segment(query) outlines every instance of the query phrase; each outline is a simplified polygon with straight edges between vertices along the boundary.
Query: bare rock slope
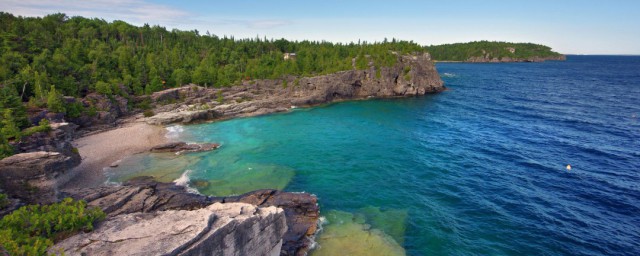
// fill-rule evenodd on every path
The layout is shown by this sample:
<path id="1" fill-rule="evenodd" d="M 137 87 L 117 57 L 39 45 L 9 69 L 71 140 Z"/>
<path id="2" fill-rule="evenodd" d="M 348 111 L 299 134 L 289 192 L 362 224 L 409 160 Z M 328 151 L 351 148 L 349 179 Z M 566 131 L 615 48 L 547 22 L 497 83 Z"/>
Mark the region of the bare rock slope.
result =
<path id="1" fill-rule="evenodd" d="M 136 213 L 120 215 L 108 219 L 92 232 L 74 236 L 59 243 L 49 249 L 50 253 L 64 253 L 64 255 L 279 255 L 282 242 L 281 238 L 287 229 L 283 210 L 275 207 L 263 207 L 259 208 L 253 205 L 242 203 L 228 203 L 224 204 L 216 203 L 201 209 L 195 210 L 162 211 L 151 213 Z"/>
<path id="2" fill-rule="evenodd" d="M 313 242 L 311 239 L 316 232 L 319 210 L 316 197 L 306 193 L 293 193 L 274 190 L 259 190 L 238 196 L 222 197 L 210 197 L 189 193 L 183 187 L 170 183 L 155 182 L 151 177 L 138 177 L 119 186 L 103 186 L 94 188 L 67 189 L 62 191 L 62 196 L 85 200 L 92 207 L 100 207 L 110 217 L 138 213 L 150 213 L 162 211 L 181 210 L 194 210 L 204 208 L 215 203 L 247 203 L 259 207 L 277 207 L 283 209 L 286 221 L 287 231 L 279 237 L 283 239 L 280 255 L 304 255 L 310 248 Z"/>

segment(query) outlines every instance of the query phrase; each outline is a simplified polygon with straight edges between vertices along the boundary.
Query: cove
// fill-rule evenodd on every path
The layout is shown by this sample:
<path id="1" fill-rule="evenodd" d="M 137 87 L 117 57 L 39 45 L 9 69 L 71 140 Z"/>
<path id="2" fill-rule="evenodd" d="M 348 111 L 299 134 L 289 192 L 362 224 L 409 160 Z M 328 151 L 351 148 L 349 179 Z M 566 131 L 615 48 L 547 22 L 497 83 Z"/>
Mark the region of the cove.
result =
<path id="1" fill-rule="evenodd" d="M 180 140 L 199 143 L 214 142 L 222 145 L 217 151 L 180 156 L 155 154 L 140 155 L 124 160 L 119 167 L 110 171 L 111 181 L 120 181 L 136 175 L 152 175 L 167 182 L 188 176 L 190 186 L 203 194 L 219 196 L 242 193 L 263 188 L 272 188 L 313 193 L 318 196 L 322 214 L 326 219 L 325 232 L 318 236 L 318 255 L 347 249 L 354 254 L 368 255 L 371 245 L 361 241 L 376 241 L 374 251 L 389 255 L 525 255 L 542 253 L 566 255 L 622 255 L 635 252 L 639 249 L 636 214 L 640 209 L 640 159 L 640 124 L 637 117 L 640 108 L 635 102 L 640 96 L 639 58 L 626 57 L 592 57 L 570 56 L 567 62 L 491 64 L 442 63 L 437 65 L 449 90 L 439 94 L 413 98 L 346 102 L 306 109 L 296 109 L 288 113 L 185 126 L 179 136 Z M 570 172 L 564 168 L 567 164 L 574 166 Z"/>

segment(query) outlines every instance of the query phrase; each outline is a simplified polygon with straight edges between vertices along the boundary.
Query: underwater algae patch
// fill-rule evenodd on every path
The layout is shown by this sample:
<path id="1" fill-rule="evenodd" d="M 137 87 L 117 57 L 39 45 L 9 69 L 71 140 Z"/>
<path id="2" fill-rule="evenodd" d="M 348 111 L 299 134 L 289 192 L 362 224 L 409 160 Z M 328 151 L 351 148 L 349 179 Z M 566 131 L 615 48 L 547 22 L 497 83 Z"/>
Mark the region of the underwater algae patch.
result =
<path id="1" fill-rule="evenodd" d="M 325 214 L 328 224 L 325 225 L 321 233 L 316 239 L 318 243 L 318 248 L 311 252 L 311 256 L 348 255 L 405 255 L 406 253 L 403 247 L 398 244 L 392 237 L 366 223 L 366 218 L 364 214 L 354 214 L 346 212 L 331 210 Z"/>
<path id="2" fill-rule="evenodd" d="M 366 223 L 370 224 L 374 229 L 378 229 L 382 231 L 393 238 L 398 244 L 403 245 L 406 228 L 406 220 L 408 216 L 408 210 L 404 209 L 390 209 L 382 210 L 378 207 L 369 206 L 360 209 L 356 215 L 362 215 Z"/>

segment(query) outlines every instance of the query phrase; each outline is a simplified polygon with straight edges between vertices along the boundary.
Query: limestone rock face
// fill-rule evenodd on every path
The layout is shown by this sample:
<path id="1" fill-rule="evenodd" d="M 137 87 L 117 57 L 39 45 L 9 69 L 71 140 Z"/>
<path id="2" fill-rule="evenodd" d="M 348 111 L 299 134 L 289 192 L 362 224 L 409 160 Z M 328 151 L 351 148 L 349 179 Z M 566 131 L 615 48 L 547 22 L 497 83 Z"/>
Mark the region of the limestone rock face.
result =
<path id="1" fill-rule="evenodd" d="M 70 172 L 71 168 L 79 164 L 80 159 L 71 157 L 58 152 L 52 152 L 41 151 L 18 154 L 0 160 L 0 187 L 8 194 L 13 197 L 20 199 L 29 204 L 43 204 L 52 203 L 57 201 L 58 187 L 74 175 Z"/>
<path id="2" fill-rule="evenodd" d="M 260 80 L 244 81 L 242 85 L 220 88 L 205 88 L 191 85 L 155 93 L 150 97 L 157 102 L 164 104 L 154 109 L 156 115 L 145 119 L 148 124 L 164 125 L 172 123 L 187 123 L 205 120 L 252 116 L 287 111 L 293 106 L 310 106 L 338 101 L 373 98 L 407 97 L 439 92 L 445 89 L 436 69 L 429 55 L 425 53 L 420 55 L 397 56 L 396 64 L 389 67 L 376 67 L 372 65 L 367 69 L 342 71 L 333 74 L 311 77 L 303 77 L 287 76 L 281 79 L 273 80 Z M 165 104 L 163 103 L 182 101 L 176 104 Z"/>
<path id="3" fill-rule="evenodd" d="M 70 189 L 61 191 L 61 197 L 71 197 L 78 200 L 85 200 L 89 207 L 99 207 L 109 216 L 141 212 L 151 212 L 167 210 L 190 210 L 203 208 L 213 203 L 213 199 L 208 197 L 187 192 L 184 187 L 178 186 L 172 183 L 162 183 L 153 181 L 151 177 L 140 177 L 127 182 L 120 186 L 104 186 L 93 188 Z"/>
<path id="4" fill-rule="evenodd" d="M 210 197 L 189 193 L 183 187 L 170 183 L 155 182 L 151 177 L 140 177 L 124 183 L 120 186 L 103 186 L 96 188 L 70 189 L 62 192 L 62 196 L 85 200 L 89 207 L 100 207 L 110 217 L 139 212 L 148 213 L 167 210 L 190 210 L 203 208 L 214 203 L 247 203 L 259 207 L 278 207 L 284 210 L 288 230 L 282 237 L 283 241 L 281 255 L 305 255 L 309 250 L 313 242 L 312 238 L 316 231 L 319 214 L 319 209 L 316 196 L 305 193 L 295 193 L 272 190 L 260 190 L 247 193 L 239 196 L 221 197 Z"/>
<path id="5" fill-rule="evenodd" d="M 72 123 L 63 122 L 61 123 L 50 123 L 51 131 L 47 132 L 41 132 L 35 133 L 30 136 L 22 138 L 20 141 L 13 144 L 16 153 L 24 153 L 42 151 L 60 152 L 67 156 L 74 158 L 74 161 L 80 161 L 80 157 L 79 152 L 75 151 L 71 143 L 75 136 L 76 125 Z"/>
<path id="6" fill-rule="evenodd" d="M 198 210 L 160 211 L 152 213 L 137 213 L 120 215 L 108 219 L 99 225 L 93 232 L 76 235 L 60 242 L 49 249 L 49 253 L 58 253 L 62 252 L 66 255 L 273 255 L 279 253 L 281 244 L 281 239 L 287 228 L 283 210 L 275 207 L 258 207 L 243 203 L 217 203 Z"/>
<path id="7" fill-rule="evenodd" d="M 306 255 L 310 249 L 313 242 L 312 238 L 316 231 L 319 214 L 319 210 L 316 197 L 306 193 L 291 193 L 268 189 L 250 192 L 236 197 L 229 197 L 224 199 L 224 203 L 235 202 L 241 202 L 264 207 L 269 207 L 274 206 L 284 209 L 287 221 L 288 231 L 284 236 L 282 250 L 280 255 Z"/>
<path id="8" fill-rule="evenodd" d="M 159 113 L 153 116 L 146 119 L 146 123 L 153 125 L 163 125 L 173 123 L 190 123 L 198 121 L 214 119 L 220 115 L 213 109 L 208 110 L 181 111 L 177 112 L 165 112 Z"/>

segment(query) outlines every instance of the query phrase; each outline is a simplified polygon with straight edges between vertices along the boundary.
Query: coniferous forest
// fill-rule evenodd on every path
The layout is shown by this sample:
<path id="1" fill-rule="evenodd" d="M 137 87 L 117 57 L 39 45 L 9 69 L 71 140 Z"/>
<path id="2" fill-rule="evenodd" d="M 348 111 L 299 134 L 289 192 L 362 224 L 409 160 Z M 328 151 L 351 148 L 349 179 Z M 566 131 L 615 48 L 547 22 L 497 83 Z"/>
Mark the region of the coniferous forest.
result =
<path id="1" fill-rule="evenodd" d="M 332 73 L 353 68 L 352 61 L 356 57 L 356 67 L 364 70 L 372 60 L 376 66 L 390 66 L 396 62 L 396 54 L 425 51 L 420 45 L 412 42 L 394 40 L 373 43 L 363 42 L 345 44 L 325 42 L 277 40 L 262 38 L 237 39 L 233 37 L 220 37 L 208 32 L 171 30 L 158 26 L 134 26 L 122 21 L 108 22 L 104 20 L 79 17 L 69 17 L 61 13 L 40 17 L 17 17 L 9 13 L 0 12 L 0 121 L 0 155 L 7 155 L 10 150 L 6 140 L 20 139 L 22 130 L 31 126 L 26 115 L 26 108 L 48 107 L 49 111 L 63 113 L 72 116 L 84 111 L 80 105 L 65 105 L 61 96 L 83 97 L 94 92 L 109 96 L 116 94 L 127 97 L 149 94 L 164 89 L 190 83 L 219 87 L 239 84 L 242 80 L 279 78 L 285 75 L 308 76 Z M 284 53 L 295 53 L 295 59 L 285 60 Z"/>
<path id="2" fill-rule="evenodd" d="M 243 81 L 257 79 L 276 79 L 291 75 L 302 77 L 328 74 L 351 69 L 366 69 L 372 64 L 377 67 L 393 66 L 397 59 L 397 54 L 420 53 L 429 51 L 435 60 L 463 60 L 488 52 L 493 56 L 525 57 L 559 55 L 546 46 L 533 44 L 519 44 L 485 41 L 424 47 L 412 41 L 389 40 L 385 39 L 381 42 L 368 42 L 334 43 L 323 41 L 290 41 L 283 39 L 220 37 L 209 32 L 172 30 L 156 25 L 135 26 L 122 21 L 109 22 L 98 18 L 69 17 L 61 13 L 48 15 L 44 17 L 23 17 L 0 11 L 0 158 L 11 154 L 10 140 L 19 140 L 23 136 L 48 129 L 48 123 L 38 124 L 30 123 L 27 117 L 27 109 L 47 108 L 49 112 L 62 113 L 69 117 L 76 117 L 89 110 L 80 103 L 66 104 L 62 96 L 82 98 L 91 93 L 97 93 L 109 97 L 116 95 L 128 98 L 145 95 L 165 89 L 191 83 L 209 87 L 220 87 L 236 85 Z M 515 53 L 508 51 L 509 47 L 518 47 Z M 285 55 L 295 53 L 295 57 L 287 59 Z"/>
<path id="3" fill-rule="evenodd" d="M 550 47 L 544 45 L 529 43 L 491 42 L 493 41 L 475 41 L 475 42 L 434 45 L 426 47 L 434 60 L 439 61 L 466 61 L 473 57 L 480 57 L 487 56 L 500 59 L 504 57 L 523 59 L 538 57 L 542 58 L 551 57 L 558 57 L 562 54 L 552 51 Z"/>

